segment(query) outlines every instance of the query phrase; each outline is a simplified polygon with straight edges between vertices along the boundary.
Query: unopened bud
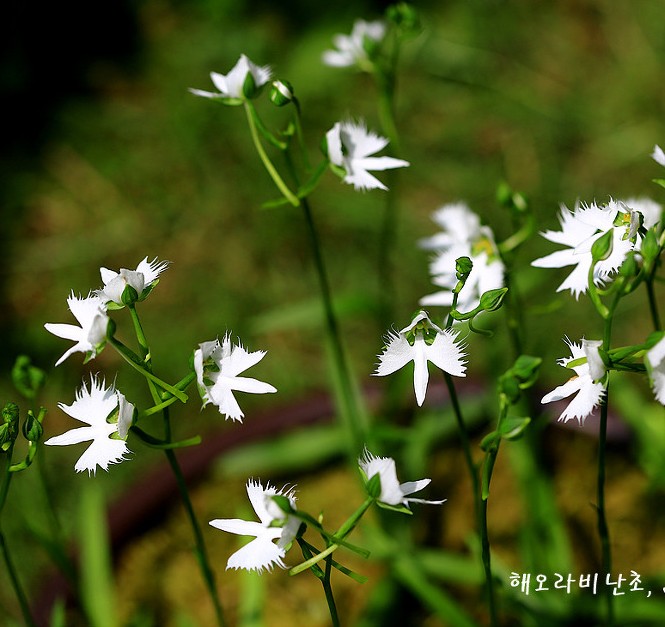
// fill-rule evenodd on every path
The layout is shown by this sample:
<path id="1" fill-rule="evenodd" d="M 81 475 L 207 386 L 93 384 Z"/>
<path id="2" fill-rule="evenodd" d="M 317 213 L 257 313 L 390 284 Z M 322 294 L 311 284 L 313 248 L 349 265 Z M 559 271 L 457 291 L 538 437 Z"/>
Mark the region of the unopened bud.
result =
<path id="1" fill-rule="evenodd" d="M 271 83 L 270 99 L 276 106 L 281 107 L 291 103 L 294 99 L 294 93 L 292 85 L 287 80 L 276 80 Z"/>
<path id="2" fill-rule="evenodd" d="M 39 441 L 43 434 L 43 427 L 40 421 L 34 416 L 33 412 L 29 410 L 27 419 L 23 422 L 22 429 L 23 435 L 28 441 L 35 442 Z"/>
<path id="3" fill-rule="evenodd" d="M 501 288 L 490 290 L 482 294 L 480 301 L 480 305 L 484 311 L 496 311 L 502 306 L 503 300 L 509 288 L 504 287 Z"/>
<path id="4" fill-rule="evenodd" d="M 591 248 L 592 257 L 594 262 L 597 262 L 608 258 L 612 252 L 613 246 L 613 229 L 610 229 L 595 241 L 594 242 Z"/>

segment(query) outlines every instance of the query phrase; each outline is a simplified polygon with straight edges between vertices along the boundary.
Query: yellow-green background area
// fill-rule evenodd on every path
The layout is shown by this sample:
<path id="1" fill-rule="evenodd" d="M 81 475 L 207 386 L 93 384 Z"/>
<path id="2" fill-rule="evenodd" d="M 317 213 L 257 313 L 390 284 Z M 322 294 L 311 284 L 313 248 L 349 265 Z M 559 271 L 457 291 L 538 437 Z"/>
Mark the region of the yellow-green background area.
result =
<path id="1" fill-rule="evenodd" d="M 47 436 L 73 427 L 56 403 L 71 403 L 83 376 L 96 371 L 115 383 L 140 407 L 149 404 L 148 392 L 110 349 L 84 367 L 79 353 L 54 370 L 53 365 L 68 344 L 44 331 L 44 322 L 74 322 L 65 306 L 70 291 L 83 296 L 100 285 L 99 266 L 133 268 L 145 255 L 173 262 L 140 310 L 158 371 L 168 380 L 180 379 L 197 344 L 232 331 L 251 350 L 269 351 L 252 375 L 276 385 L 279 396 L 242 396 L 245 425 L 227 425 L 213 407 L 200 413 L 197 401 L 173 412 L 177 433 L 184 437 L 217 429 L 252 429 L 252 414 L 274 403 L 283 404 L 327 388 L 327 368 L 316 281 L 300 209 L 261 209 L 278 194 L 252 147 L 242 110 L 191 96 L 188 87 L 210 89 L 209 71 L 228 72 L 242 52 L 292 83 L 302 106 L 306 141 L 316 162 L 324 134 L 338 119 L 362 119 L 377 129 L 376 89 L 368 75 L 323 66 L 319 59 L 336 32 L 349 33 L 355 17 L 380 17 L 380 3 L 237 2 L 147 0 L 143 2 L 5 9 L 12 32 L 5 40 L 0 85 L 12 113 L 6 116 L 2 157 L 1 389 L 3 400 L 15 398 L 8 373 L 17 354 L 26 353 L 50 375 L 41 402 L 48 407 Z M 470 1 L 420 3 L 424 32 L 405 46 L 398 80 L 397 123 L 409 168 L 399 173 L 397 239 L 391 254 L 394 267 L 394 326 L 405 327 L 421 296 L 431 291 L 427 255 L 415 241 L 436 231 L 429 214 L 443 203 L 465 200 L 502 239 L 511 233 L 510 215 L 494 199 L 501 180 L 528 195 L 540 230 L 557 229 L 558 204 L 643 196 L 663 201 L 663 191 L 650 181 L 663 171 L 649 156 L 655 143 L 664 144 L 665 5 L 656 0 Z M 385 391 L 393 381 L 370 379 L 386 329 L 377 324 L 379 231 L 386 194 L 379 190 L 360 194 L 329 173 L 311 198 L 347 350 L 360 386 L 373 382 Z M 662 563 L 647 559 L 662 542 L 665 418 L 641 378 L 617 384 L 614 407 L 633 427 L 631 438 L 615 444 L 610 457 L 608 512 L 618 566 L 659 574 Z M 527 322 L 526 352 L 545 358 L 538 391 L 548 391 L 568 376 L 554 361 L 567 353 L 563 338 L 601 337 L 601 323 L 587 301 L 554 292 L 568 271 L 529 268 L 530 261 L 556 249 L 537 235 L 515 255 L 515 280 Z M 542 431 L 548 473 L 555 477 L 555 492 L 575 549 L 594 551 L 595 438 L 554 428 Z M 76 530 L 75 506 L 82 484 L 94 480 L 109 501 L 131 488 L 133 479 L 162 458 L 134 440 L 132 459 L 92 479 L 74 475 L 73 464 L 83 446 L 44 451 L 66 530 Z M 454 436 L 441 459 L 434 460 L 446 504 L 442 513 L 452 549 L 464 554 L 471 507 Z M 274 481 L 312 480 L 278 463 L 266 470 L 241 463 L 214 474 L 215 485 L 201 491 L 200 509 L 213 517 L 235 517 L 246 477 L 270 472 Z M 48 529 L 34 474 L 16 477 L 3 523 L 21 553 L 44 556 L 28 529 Z M 489 510 L 499 554 L 512 569 L 520 567 L 516 498 L 506 454 L 497 467 L 497 497 Z M 492 416 L 494 377 L 511 365 L 502 313 L 494 317 L 495 339 L 469 336 L 469 378 L 487 390 L 487 414 Z M 644 294 L 636 293 L 619 309 L 614 334 L 616 346 L 642 341 L 651 329 Z M 223 587 L 236 585 L 240 575 L 222 570 L 233 543 L 220 549 L 222 533 L 208 534 Z M 282 126 L 288 115 L 263 99 L 256 104 L 268 123 Z M 36 593 L 37 571 L 23 558 L 19 564 L 31 597 Z M 409 371 L 397 376 L 406 408 L 413 404 Z M 119 336 L 131 342 L 130 321 L 118 313 Z M 7 584 L 1 585 L 3 605 L 16 616 Z M 193 557 L 181 566 L 192 570 L 182 580 L 197 582 Z M 282 586 L 296 584 L 280 571 L 272 575 Z M 341 478 L 358 491 L 354 475 L 347 469 Z M 121 578 L 117 598 L 132 594 Z M 198 612 L 186 604 L 169 616 Z M 324 603 L 321 591 L 312 584 L 317 603 Z M 160 576 L 148 568 L 142 582 Z M 323 500 L 312 507 L 333 510 Z"/>

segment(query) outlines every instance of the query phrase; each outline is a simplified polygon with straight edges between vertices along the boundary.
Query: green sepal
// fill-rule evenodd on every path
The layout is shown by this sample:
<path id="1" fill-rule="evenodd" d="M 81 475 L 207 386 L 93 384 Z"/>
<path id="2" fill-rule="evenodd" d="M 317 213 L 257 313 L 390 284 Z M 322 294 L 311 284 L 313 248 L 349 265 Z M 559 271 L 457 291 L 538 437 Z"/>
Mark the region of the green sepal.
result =
<path id="1" fill-rule="evenodd" d="M 129 306 L 135 304 L 139 299 L 139 295 L 135 288 L 127 283 L 121 295 L 121 300 L 123 304 Z"/>
<path id="2" fill-rule="evenodd" d="M 520 389 L 527 389 L 535 383 L 538 377 L 540 367 L 542 363 L 542 358 L 526 355 L 520 355 L 515 362 L 510 371 L 519 383 Z"/>
<path id="3" fill-rule="evenodd" d="M 161 279 L 157 278 L 147 286 L 143 290 L 136 301 L 140 301 L 138 302 L 145 300 L 158 284 Z"/>
<path id="4" fill-rule="evenodd" d="M 413 512 L 409 508 L 404 505 L 392 505 L 379 501 L 375 501 L 380 508 L 404 514 L 413 515 Z"/>
<path id="5" fill-rule="evenodd" d="M 251 72 L 247 72 L 247 74 L 243 82 L 243 88 L 242 86 L 243 95 L 248 99 L 252 99 L 256 96 L 258 91 L 254 77 Z"/>
<path id="6" fill-rule="evenodd" d="M 665 179 L 662 179 L 658 178 L 656 179 L 652 179 L 653 182 L 660 186 L 665 188 Z"/>
<path id="7" fill-rule="evenodd" d="M 370 478 L 366 483 L 366 489 L 369 496 L 375 499 L 379 498 L 381 494 L 381 485 L 380 474 L 377 473 Z"/>
<path id="8" fill-rule="evenodd" d="M 46 378 L 45 372 L 41 369 L 32 365 L 29 357 L 25 355 L 19 355 L 16 360 L 12 368 L 11 375 L 14 386 L 21 395 L 27 399 L 34 399 L 44 385 Z"/>
<path id="9" fill-rule="evenodd" d="M 658 235 L 654 229 L 649 229 L 643 238 L 640 247 L 640 252 L 644 259 L 645 265 L 650 268 L 660 253 L 660 246 L 658 242 Z"/>
<path id="10" fill-rule="evenodd" d="M 500 393 L 505 395 L 511 404 L 515 404 L 519 399 L 521 395 L 520 385 L 516 378 L 512 374 L 510 370 L 508 372 L 502 375 L 498 380 Z"/>
<path id="11" fill-rule="evenodd" d="M 592 258 L 594 263 L 608 258 L 612 251 L 613 247 L 613 229 L 610 229 L 600 237 L 593 243 L 591 248 Z"/>
<path id="12" fill-rule="evenodd" d="M 284 513 L 288 514 L 292 514 L 294 511 L 289 499 L 283 495 L 272 495 L 272 499 Z"/>
<path id="13" fill-rule="evenodd" d="M 531 417 L 512 417 L 510 416 L 501 421 L 499 429 L 501 438 L 511 441 L 519 439 L 523 434 L 531 421 Z"/>
<path id="14" fill-rule="evenodd" d="M 486 452 L 488 451 L 500 442 L 501 436 L 498 431 L 493 431 L 488 434 L 484 436 L 479 445 L 482 450 Z"/>

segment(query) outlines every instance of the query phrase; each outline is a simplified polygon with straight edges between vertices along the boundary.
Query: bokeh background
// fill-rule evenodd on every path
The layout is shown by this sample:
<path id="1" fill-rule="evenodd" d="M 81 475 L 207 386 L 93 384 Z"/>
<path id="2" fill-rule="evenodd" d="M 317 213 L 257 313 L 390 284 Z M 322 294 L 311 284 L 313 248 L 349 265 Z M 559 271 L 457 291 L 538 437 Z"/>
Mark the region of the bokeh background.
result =
<path id="1" fill-rule="evenodd" d="M 302 105 L 306 139 L 315 159 L 323 135 L 335 121 L 353 116 L 378 129 L 376 91 L 369 76 L 350 70 L 324 67 L 319 59 L 336 32 L 348 33 L 356 17 L 379 18 L 387 5 L 379 2 L 310 3 L 225 0 L 113 2 L 95 6 L 78 1 L 66 3 L 11 4 L 4 7 L 0 88 L 5 109 L 1 148 L 2 260 L 0 279 L 2 343 L 0 389 L 3 399 L 16 398 L 7 376 L 17 355 L 23 353 L 48 372 L 49 381 L 41 402 L 48 407 L 47 435 L 70 428 L 57 403 L 69 403 L 85 372 L 102 372 L 139 403 L 148 396 L 109 349 L 85 367 L 74 357 L 56 370 L 52 367 L 65 343 L 44 331 L 44 322 L 70 322 L 65 300 L 70 292 L 85 295 L 100 285 L 99 267 L 133 267 L 147 255 L 173 262 L 141 311 L 157 364 L 167 380 L 179 379 L 196 344 L 232 330 L 251 348 L 270 351 L 258 377 L 277 386 L 280 399 L 246 398 L 247 417 L 267 403 L 290 403 L 327 389 L 327 369 L 315 276 L 299 210 L 260 208 L 278 195 L 252 147 L 242 112 L 191 96 L 188 87 L 209 88 L 209 71 L 228 72 L 241 52 L 292 82 Z M 424 31 L 405 46 L 397 90 L 397 122 L 410 168 L 399 174 L 399 232 L 392 256 L 395 280 L 393 311 L 397 328 L 405 326 L 420 297 L 431 291 L 425 254 L 415 242 L 435 231 L 429 214 L 443 203 L 465 199 L 501 239 L 511 233 L 510 215 L 495 201 L 501 180 L 528 196 L 541 229 L 556 228 L 559 203 L 663 195 L 650 180 L 663 172 L 649 157 L 655 143 L 664 144 L 665 5 L 659 0 L 566 0 L 554 2 L 474 0 L 418 3 Z M 358 193 L 329 174 L 312 197 L 347 347 L 360 386 L 368 386 L 384 329 L 377 324 L 379 227 L 384 205 L 383 192 Z M 626 546 L 616 557 L 620 565 L 658 575 L 658 559 L 646 537 L 663 539 L 664 436 L 662 407 L 653 408 L 645 382 L 618 387 L 613 480 L 625 479 L 610 502 L 609 514 Z M 531 269 L 528 262 L 554 249 L 538 235 L 517 253 L 515 283 L 524 301 L 528 352 L 545 358 L 540 388 L 549 390 L 566 376 L 553 361 L 567 352 L 562 337 L 600 336 L 601 327 L 588 303 L 554 291 L 566 272 Z M 588 433 L 543 426 L 539 432 L 574 548 L 593 537 L 595 422 Z M 31 530 L 47 526 L 30 476 L 16 482 L 4 525 L 26 551 L 36 549 Z M 494 377 L 509 366 L 509 347 L 498 317 L 496 339 L 471 338 L 470 378 L 491 397 Z M 229 480 L 233 497 L 241 500 L 246 474 L 263 472 L 239 461 L 234 471 L 218 466 L 212 486 L 203 487 L 198 505 L 213 516 L 230 516 L 220 481 Z M 88 478 L 73 475 L 74 450 L 47 450 L 61 510 L 75 507 L 78 489 Z M 618 345 L 642 341 L 650 329 L 644 296 L 638 293 L 619 313 L 614 334 Z M 132 481 L 156 463 L 154 455 L 136 458 L 95 479 L 109 502 L 131 489 Z M 512 519 L 513 507 L 497 508 L 492 517 L 507 561 L 518 551 L 515 530 L 526 518 Z M 231 427 L 214 412 L 189 409 L 178 428 L 186 435 Z M 465 513 L 460 520 L 449 495 L 447 532 L 463 553 Z M 342 491 L 356 489 L 353 477 L 336 481 L 311 470 L 312 493 L 322 493 L 312 476 Z M 160 587 L 129 608 L 178 598 Z M 157 615 L 175 621 L 202 591 L 196 590 L 177 608 Z M 281 125 L 286 116 L 266 101 L 259 106 L 267 119 Z M 510 468 L 498 469 L 497 489 L 510 497 Z M 219 550 L 220 577 L 226 587 L 237 574 L 222 572 L 231 542 Z M 36 558 L 24 573 L 36 592 L 42 562 Z M 139 564 L 118 559 L 118 570 L 125 576 Z M 2 599 L 9 621 L 16 611 L 9 596 Z M 402 379 L 405 404 L 411 402 L 408 375 Z M 332 464 L 339 450 L 332 447 L 320 458 Z M 276 462 L 271 470 L 280 479 L 286 470 Z M 171 549 L 150 547 L 163 560 Z M 65 516 L 70 533 L 76 522 Z"/>

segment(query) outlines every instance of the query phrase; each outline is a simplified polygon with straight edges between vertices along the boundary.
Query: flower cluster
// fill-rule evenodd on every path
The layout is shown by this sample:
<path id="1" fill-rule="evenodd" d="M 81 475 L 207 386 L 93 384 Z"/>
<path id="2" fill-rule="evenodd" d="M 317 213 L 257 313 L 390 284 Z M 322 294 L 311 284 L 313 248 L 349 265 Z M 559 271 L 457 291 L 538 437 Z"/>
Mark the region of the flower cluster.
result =
<path id="1" fill-rule="evenodd" d="M 470 311 L 478 306 L 483 293 L 504 287 L 504 265 L 499 255 L 492 231 L 489 227 L 481 225 L 480 218 L 464 203 L 461 202 L 442 206 L 434 212 L 432 218 L 442 228 L 441 232 L 420 241 L 420 245 L 423 249 L 434 251 L 435 255 L 430 264 L 430 272 L 433 284 L 444 289 L 420 299 L 420 305 L 451 306 L 453 302 L 453 289 L 457 283 L 456 270 L 456 260 L 462 257 L 467 257 L 473 262 L 472 270 L 458 296 L 457 307 L 463 311 Z"/>

